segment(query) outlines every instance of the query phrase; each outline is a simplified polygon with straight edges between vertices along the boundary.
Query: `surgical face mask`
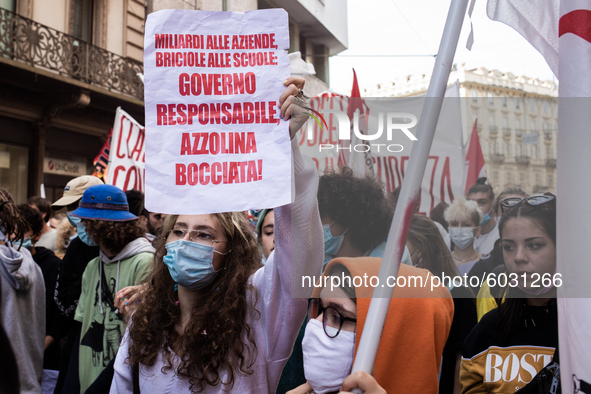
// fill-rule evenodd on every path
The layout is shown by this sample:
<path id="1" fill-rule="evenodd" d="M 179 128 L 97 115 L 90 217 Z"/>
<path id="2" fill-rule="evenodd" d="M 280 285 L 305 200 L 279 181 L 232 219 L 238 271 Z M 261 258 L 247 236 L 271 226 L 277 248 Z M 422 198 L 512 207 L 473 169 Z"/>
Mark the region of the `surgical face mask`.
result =
<path id="1" fill-rule="evenodd" d="M 323 269 L 336 255 L 342 244 L 344 240 L 344 235 L 347 230 L 341 235 L 336 237 L 332 235 L 330 228 L 335 222 L 323 225 L 323 229 L 325 254 L 324 258 Z"/>
<path id="2" fill-rule="evenodd" d="M 213 266 L 213 258 L 215 250 L 214 246 L 206 246 L 193 242 L 182 240 L 166 243 L 167 254 L 163 259 L 169 270 L 171 277 L 177 284 L 186 289 L 193 290 L 200 289 L 210 284 L 215 278 L 217 274 Z"/>
<path id="3" fill-rule="evenodd" d="M 32 246 L 32 243 L 31 238 L 27 237 L 22 240 L 21 246 L 27 249 L 27 250 L 31 250 Z"/>
<path id="4" fill-rule="evenodd" d="M 449 231 L 450 237 L 453 243 L 460 249 L 465 249 L 474 241 L 473 227 L 449 227 Z"/>
<path id="5" fill-rule="evenodd" d="M 97 246 L 93 239 L 87 234 L 85 224 L 82 223 L 82 219 L 78 217 L 72 216 L 71 217 L 70 212 L 67 212 L 67 217 L 69 221 L 77 230 L 77 234 L 82 242 L 89 246 Z"/>
<path id="6" fill-rule="evenodd" d="M 482 226 L 487 223 L 490 219 L 490 217 L 489 213 L 486 213 L 483 215 L 483 219 L 481 223 L 480 222 L 480 226 Z"/>
<path id="7" fill-rule="evenodd" d="M 315 393 L 321 394 L 335 391 L 339 391 L 345 378 L 349 375 L 352 367 L 355 344 L 355 333 L 342 330 L 335 338 L 329 338 L 325 333 L 321 322 L 315 319 L 311 319 L 307 325 L 305 331 L 305 335 L 302 344 L 304 368 L 305 377 L 312 387 Z"/>

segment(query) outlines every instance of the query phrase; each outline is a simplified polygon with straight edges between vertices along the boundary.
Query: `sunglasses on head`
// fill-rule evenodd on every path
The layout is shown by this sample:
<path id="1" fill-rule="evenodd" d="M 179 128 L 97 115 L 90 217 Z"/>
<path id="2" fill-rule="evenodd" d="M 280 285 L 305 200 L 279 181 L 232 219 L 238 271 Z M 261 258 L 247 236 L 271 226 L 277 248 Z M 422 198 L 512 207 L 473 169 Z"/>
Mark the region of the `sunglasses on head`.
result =
<path id="1" fill-rule="evenodd" d="M 525 201 L 528 204 L 534 206 L 542 205 L 551 201 L 554 201 L 556 197 L 550 193 L 546 193 L 543 195 L 533 196 L 524 198 L 516 197 L 512 197 L 504 199 L 500 201 L 501 209 L 502 213 L 516 206 Z"/>

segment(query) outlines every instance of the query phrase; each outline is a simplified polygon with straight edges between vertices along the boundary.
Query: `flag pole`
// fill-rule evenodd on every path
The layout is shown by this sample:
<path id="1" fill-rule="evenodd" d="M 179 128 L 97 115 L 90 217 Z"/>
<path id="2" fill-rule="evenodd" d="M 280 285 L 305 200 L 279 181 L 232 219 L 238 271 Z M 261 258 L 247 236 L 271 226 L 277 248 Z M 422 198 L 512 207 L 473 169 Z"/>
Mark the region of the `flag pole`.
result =
<path id="1" fill-rule="evenodd" d="M 402 185 L 400 195 L 391 225 L 387 243 L 379 273 L 380 283 L 385 284 L 388 277 L 396 277 L 406 241 L 408 231 L 414 212 L 415 203 L 418 199 L 421 185 L 441 108 L 443 99 L 460 33 L 469 0 L 452 0 L 443 33 L 430 84 L 427 93 L 416 135 L 418 140 L 413 146 L 407 170 Z M 372 373 L 381 335 L 392 296 L 393 287 L 387 286 L 378 286 L 375 290 L 369 309 L 352 372 L 363 371 Z"/>

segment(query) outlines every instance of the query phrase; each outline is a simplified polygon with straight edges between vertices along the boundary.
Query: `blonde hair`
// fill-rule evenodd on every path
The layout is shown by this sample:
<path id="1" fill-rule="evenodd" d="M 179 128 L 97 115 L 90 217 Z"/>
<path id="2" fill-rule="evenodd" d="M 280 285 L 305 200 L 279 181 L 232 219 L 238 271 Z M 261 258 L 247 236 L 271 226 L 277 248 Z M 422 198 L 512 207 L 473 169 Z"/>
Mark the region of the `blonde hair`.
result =
<path id="1" fill-rule="evenodd" d="M 473 222 L 475 226 L 479 226 L 483 218 L 483 214 L 475 201 L 467 200 L 463 197 L 458 197 L 444 212 L 444 217 L 447 222 L 450 223 L 453 221 L 460 222 L 469 220 Z"/>
<path id="2" fill-rule="evenodd" d="M 74 234 L 72 234 L 77 228 L 73 227 L 67 219 L 62 219 L 58 225 L 56 230 L 57 232 L 56 242 L 56 246 L 58 250 L 66 250 L 70 242 L 70 237 Z"/>

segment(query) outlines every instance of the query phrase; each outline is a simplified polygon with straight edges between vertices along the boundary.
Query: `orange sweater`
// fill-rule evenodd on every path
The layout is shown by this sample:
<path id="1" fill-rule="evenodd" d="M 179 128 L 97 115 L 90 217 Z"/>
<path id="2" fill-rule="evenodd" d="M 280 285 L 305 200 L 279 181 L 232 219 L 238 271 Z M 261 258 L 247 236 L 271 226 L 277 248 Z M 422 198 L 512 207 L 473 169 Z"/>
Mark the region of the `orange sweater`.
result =
<path id="1" fill-rule="evenodd" d="M 395 287 L 375 362 L 374 375 L 378 383 L 389 393 L 438 393 L 438 375 L 444 346 L 447 340 L 453 317 L 453 301 L 446 287 L 437 287 L 431 293 L 430 286 L 430 271 L 402 264 L 399 270 L 399 277 L 406 277 L 407 287 Z M 346 267 L 353 277 L 378 276 L 381 259 L 368 257 L 359 258 L 338 258 L 331 261 L 323 274 L 327 277 L 335 266 L 342 265 Z M 361 337 L 373 292 L 373 287 L 355 287 L 357 299 L 357 309 L 356 352 Z M 408 287 L 409 280 L 413 281 L 412 277 L 419 277 L 427 283 L 426 287 Z M 314 297 L 319 297 L 321 288 L 315 288 Z"/>

